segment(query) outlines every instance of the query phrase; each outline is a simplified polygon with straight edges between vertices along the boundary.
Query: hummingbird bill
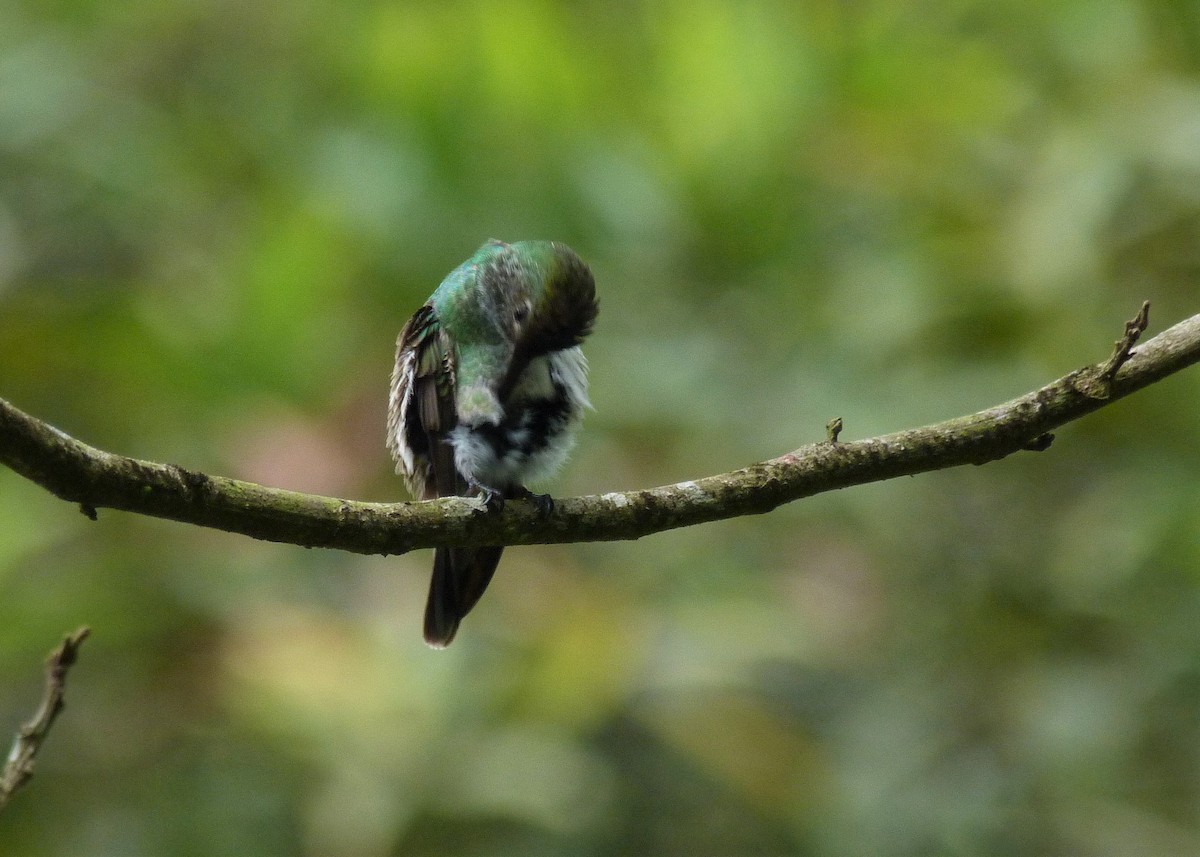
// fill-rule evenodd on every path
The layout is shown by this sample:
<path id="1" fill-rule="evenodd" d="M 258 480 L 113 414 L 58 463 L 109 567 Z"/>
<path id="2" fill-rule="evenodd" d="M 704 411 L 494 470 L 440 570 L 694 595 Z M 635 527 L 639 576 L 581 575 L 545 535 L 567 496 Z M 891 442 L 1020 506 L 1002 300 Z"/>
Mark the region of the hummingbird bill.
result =
<path id="1" fill-rule="evenodd" d="M 594 280 L 588 266 L 565 244 L 547 241 L 500 242 L 492 240 L 449 274 L 399 333 L 389 400 L 387 446 L 411 493 L 419 499 L 480 496 L 488 509 L 501 508 L 507 499 L 530 499 L 547 515 L 554 507 L 550 496 L 531 493 L 525 484 L 546 479 L 567 459 L 588 402 L 587 363 L 580 346 L 592 330 L 598 311 Z M 452 641 L 462 619 L 478 601 L 494 575 L 503 546 L 436 549 L 424 621 L 424 638 L 431 647 L 443 648 Z"/>

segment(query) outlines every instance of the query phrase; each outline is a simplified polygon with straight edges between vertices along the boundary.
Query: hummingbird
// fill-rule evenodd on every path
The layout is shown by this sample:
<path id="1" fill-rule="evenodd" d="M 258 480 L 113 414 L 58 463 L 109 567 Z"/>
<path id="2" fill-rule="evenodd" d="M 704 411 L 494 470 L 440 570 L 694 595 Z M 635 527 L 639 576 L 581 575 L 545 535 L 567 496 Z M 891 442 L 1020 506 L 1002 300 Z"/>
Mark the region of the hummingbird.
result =
<path id="1" fill-rule="evenodd" d="M 587 362 L 579 346 L 592 329 L 599 310 L 592 273 L 578 255 L 564 244 L 547 241 L 504 242 L 490 240 L 450 274 L 400 331 L 391 381 L 386 444 L 411 493 L 420 500 L 451 496 L 479 496 L 488 510 L 499 510 L 509 498 L 533 501 L 543 515 L 553 511 L 552 498 L 530 492 L 525 483 L 546 479 L 563 463 L 571 449 L 585 409 L 591 408 L 587 390 Z M 444 648 L 452 641 L 462 619 L 475 605 L 490 582 L 502 554 L 502 545 L 469 548 L 437 547 L 424 619 L 424 639 L 433 648 Z"/>

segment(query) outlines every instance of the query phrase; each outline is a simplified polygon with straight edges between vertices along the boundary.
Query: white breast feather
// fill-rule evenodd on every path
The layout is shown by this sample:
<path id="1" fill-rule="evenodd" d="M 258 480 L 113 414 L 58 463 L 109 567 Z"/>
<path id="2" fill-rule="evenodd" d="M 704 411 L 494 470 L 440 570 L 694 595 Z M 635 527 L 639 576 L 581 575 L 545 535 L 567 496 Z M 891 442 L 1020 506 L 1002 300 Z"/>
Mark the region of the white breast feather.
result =
<path id="1" fill-rule="evenodd" d="M 468 479 L 485 485 L 500 486 L 509 483 L 539 482 L 549 477 L 564 463 L 574 444 L 574 435 L 582 419 L 583 409 L 592 407 L 587 395 L 587 362 L 580 348 L 574 347 L 537 358 L 531 362 L 515 386 L 510 401 L 527 402 L 552 398 L 555 394 L 555 386 L 560 385 L 566 390 L 568 402 L 567 423 L 548 445 L 528 455 L 513 448 L 499 458 L 491 443 L 474 430 L 474 426 L 460 423 L 449 435 L 454 448 L 456 468 Z M 512 437 L 515 444 L 522 442 L 529 429 L 514 427 Z"/>
<path id="2" fill-rule="evenodd" d="M 563 384 L 574 407 L 593 409 L 588 396 L 588 384 L 587 379 L 588 363 L 580 347 L 574 347 L 552 353 L 549 357 L 552 376 L 558 381 Z"/>

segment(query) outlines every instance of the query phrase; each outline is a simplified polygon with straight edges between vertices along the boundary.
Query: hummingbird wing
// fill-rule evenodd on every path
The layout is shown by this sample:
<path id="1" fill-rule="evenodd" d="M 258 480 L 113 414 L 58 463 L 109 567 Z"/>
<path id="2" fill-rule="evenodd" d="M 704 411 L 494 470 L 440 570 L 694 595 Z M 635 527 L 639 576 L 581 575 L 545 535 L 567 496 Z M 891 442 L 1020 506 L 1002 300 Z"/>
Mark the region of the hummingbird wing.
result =
<path id="1" fill-rule="evenodd" d="M 391 388 L 388 425 L 388 447 L 411 492 L 422 499 L 469 494 L 469 485 L 456 468 L 449 435 L 458 423 L 455 406 L 456 368 L 452 344 L 439 323 L 434 308 L 427 304 L 418 310 L 399 334 Z M 427 644 L 441 649 L 451 642 L 463 617 L 478 601 L 493 576 L 502 552 L 503 547 L 436 549 L 424 624 L 424 634 Z"/>
<path id="2" fill-rule="evenodd" d="M 388 447 L 412 494 L 422 500 L 459 494 L 466 490 L 466 483 L 455 471 L 453 449 L 446 439 L 457 423 L 454 404 L 455 377 L 456 373 L 453 349 L 437 318 L 434 308 L 427 304 L 419 309 L 405 326 L 398 337 L 395 365 L 392 375 L 388 424 Z"/>

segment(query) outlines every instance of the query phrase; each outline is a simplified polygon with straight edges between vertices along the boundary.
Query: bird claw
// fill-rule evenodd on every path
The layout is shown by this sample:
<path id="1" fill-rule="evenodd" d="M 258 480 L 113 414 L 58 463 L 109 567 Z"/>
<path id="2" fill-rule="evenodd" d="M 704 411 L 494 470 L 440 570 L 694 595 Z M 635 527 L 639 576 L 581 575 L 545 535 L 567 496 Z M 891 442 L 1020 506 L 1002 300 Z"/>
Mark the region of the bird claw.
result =
<path id="1" fill-rule="evenodd" d="M 531 502 L 536 508 L 540 517 L 546 518 L 554 511 L 555 505 L 553 498 L 547 494 L 537 494 L 522 486 L 518 486 L 517 488 L 511 489 L 508 495 L 510 499 L 522 499 Z"/>
<path id="2" fill-rule="evenodd" d="M 478 492 L 480 501 L 484 511 L 491 513 L 497 513 L 502 512 L 508 499 L 520 499 L 527 500 L 535 506 L 540 516 L 544 518 L 549 516 L 554 511 L 555 503 L 552 497 L 547 494 L 536 494 L 525 488 L 510 489 L 507 494 L 503 491 L 474 483 L 471 487 Z"/>
<path id="3" fill-rule="evenodd" d="M 482 485 L 478 485 L 474 487 L 480 492 L 479 498 L 482 504 L 484 511 L 491 513 L 498 513 L 503 511 L 506 499 L 502 492 Z"/>
<path id="4" fill-rule="evenodd" d="M 537 494 L 529 492 L 526 499 L 533 503 L 537 509 L 540 516 L 544 518 L 547 517 L 553 513 L 555 506 L 553 498 L 548 494 Z"/>

